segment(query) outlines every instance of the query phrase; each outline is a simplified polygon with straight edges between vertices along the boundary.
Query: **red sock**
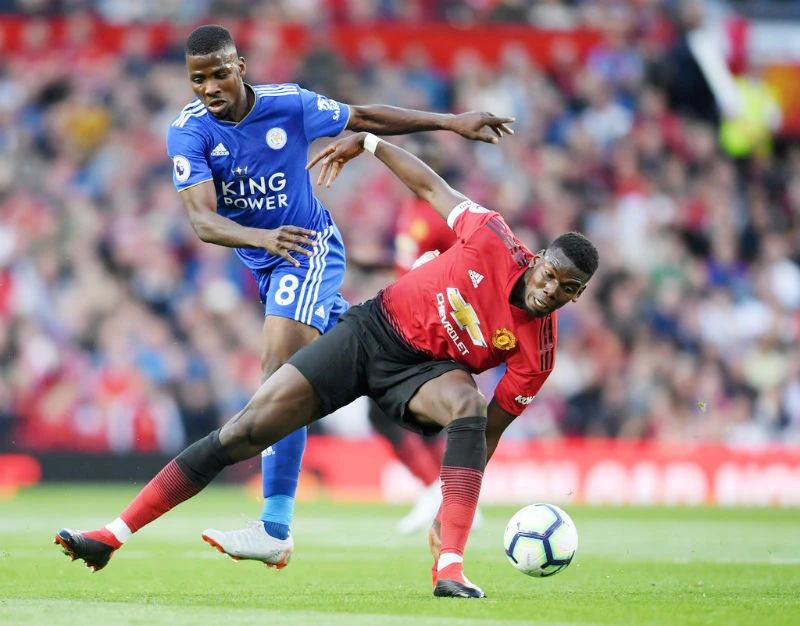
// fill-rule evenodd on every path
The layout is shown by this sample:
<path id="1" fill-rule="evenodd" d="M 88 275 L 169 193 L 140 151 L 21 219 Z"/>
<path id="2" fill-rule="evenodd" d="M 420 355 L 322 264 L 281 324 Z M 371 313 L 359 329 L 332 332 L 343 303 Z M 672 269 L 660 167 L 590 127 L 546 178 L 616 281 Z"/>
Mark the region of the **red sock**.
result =
<path id="1" fill-rule="evenodd" d="M 143 488 L 130 504 L 120 515 L 122 519 L 132 532 L 136 532 L 182 502 L 197 494 L 203 487 L 191 481 L 176 462 L 172 460 Z"/>
<path id="2" fill-rule="evenodd" d="M 465 467 L 451 466 L 442 466 L 441 472 L 443 502 L 440 509 L 441 521 L 441 554 L 452 553 L 462 556 L 468 537 L 480 494 L 483 472 Z"/>
<path id="3" fill-rule="evenodd" d="M 103 528 L 87 532 L 82 532 L 83 535 L 90 538 L 112 546 L 114 549 L 118 549 L 122 544 L 109 530 L 104 527 Z"/>
<path id="4" fill-rule="evenodd" d="M 395 452 L 399 460 L 418 478 L 427 486 L 432 484 L 438 479 L 441 460 L 435 458 L 426 444 L 418 435 L 408 433 L 403 435 L 402 439 L 396 447 Z"/>
<path id="5" fill-rule="evenodd" d="M 464 575 L 462 562 L 449 564 L 441 570 L 437 572 L 436 580 L 454 580 L 463 584 L 469 584 Z M 434 586 L 435 588 L 435 581 Z"/>

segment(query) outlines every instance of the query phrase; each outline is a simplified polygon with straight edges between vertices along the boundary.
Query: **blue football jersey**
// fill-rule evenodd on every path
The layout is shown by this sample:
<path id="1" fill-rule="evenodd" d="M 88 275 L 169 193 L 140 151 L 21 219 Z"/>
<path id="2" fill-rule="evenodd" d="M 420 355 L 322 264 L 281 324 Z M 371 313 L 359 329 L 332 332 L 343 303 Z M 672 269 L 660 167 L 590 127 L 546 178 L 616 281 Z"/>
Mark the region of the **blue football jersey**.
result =
<path id="1" fill-rule="evenodd" d="M 218 120 L 209 114 L 199 98 L 190 102 L 173 121 L 167 132 L 167 152 L 173 162 L 173 181 L 179 191 L 208 180 L 213 180 L 216 189 L 218 213 L 246 227 L 273 229 L 283 225 L 294 225 L 322 232 L 332 224 L 331 216 L 314 196 L 309 174 L 305 169 L 310 144 L 319 137 L 336 136 L 345 128 L 349 115 L 349 106 L 292 84 L 254 85 L 255 103 L 248 115 L 238 123 Z M 257 248 L 237 248 L 236 253 L 245 265 L 253 269 L 272 268 L 283 259 Z"/>

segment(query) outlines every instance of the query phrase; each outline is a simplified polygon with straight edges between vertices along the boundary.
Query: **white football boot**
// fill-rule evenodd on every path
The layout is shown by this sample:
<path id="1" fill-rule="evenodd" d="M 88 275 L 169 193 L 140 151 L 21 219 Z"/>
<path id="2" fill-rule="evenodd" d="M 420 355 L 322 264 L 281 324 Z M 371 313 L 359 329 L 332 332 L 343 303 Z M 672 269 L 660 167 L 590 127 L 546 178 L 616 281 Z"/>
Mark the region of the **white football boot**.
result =
<path id="1" fill-rule="evenodd" d="M 273 567 L 279 570 L 286 566 L 290 561 L 293 553 L 294 543 L 291 535 L 286 539 L 278 539 L 271 536 L 266 532 L 262 521 L 248 521 L 246 529 L 225 532 L 207 528 L 202 534 L 202 539 L 220 551 L 228 555 L 235 560 L 256 560 L 261 561 L 269 567 Z"/>
<path id="2" fill-rule="evenodd" d="M 428 528 L 432 522 L 438 511 L 442 501 L 441 485 L 439 481 L 437 480 L 423 490 L 415 502 L 410 512 L 398 522 L 396 529 L 399 534 L 410 534 Z"/>

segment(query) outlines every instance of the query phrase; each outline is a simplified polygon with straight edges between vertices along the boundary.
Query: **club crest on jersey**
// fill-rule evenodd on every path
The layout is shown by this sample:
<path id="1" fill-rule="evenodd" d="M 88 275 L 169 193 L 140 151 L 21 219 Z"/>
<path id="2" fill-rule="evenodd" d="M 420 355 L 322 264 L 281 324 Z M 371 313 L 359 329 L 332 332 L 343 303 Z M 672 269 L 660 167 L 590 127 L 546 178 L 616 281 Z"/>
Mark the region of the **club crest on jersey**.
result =
<path id="1" fill-rule="evenodd" d="M 269 147 L 275 150 L 283 148 L 287 142 L 287 133 L 283 128 L 277 127 L 273 127 L 266 132 L 266 142 Z"/>
<path id="2" fill-rule="evenodd" d="M 189 177 L 191 173 L 191 169 L 190 164 L 187 158 L 178 154 L 173 160 L 174 166 L 175 177 L 178 182 L 185 182 Z"/>
<path id="3" fill-rule="evenodd" d="M 494 335 L 492 339 L 492 344 L 497 348 L 503 350 L 510 350 L 516 347 L 517 342 L 514 334 L 510 330 L 503 328 L 495 331 Z"/>

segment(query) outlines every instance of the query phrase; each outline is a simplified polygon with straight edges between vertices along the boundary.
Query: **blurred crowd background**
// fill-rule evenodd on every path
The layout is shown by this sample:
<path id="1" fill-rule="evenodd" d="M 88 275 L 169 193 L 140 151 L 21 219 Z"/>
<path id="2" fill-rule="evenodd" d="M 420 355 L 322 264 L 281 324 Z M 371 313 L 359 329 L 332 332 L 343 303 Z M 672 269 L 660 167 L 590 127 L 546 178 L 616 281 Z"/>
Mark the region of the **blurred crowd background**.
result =
<path id="1" fill-rule="evenodd" d="M 195 24 L 257 19 L 258 32 L 241 46 L 251 83 L 293 82 L 351 104 L 383 103 L 439 111 L 485 110 L 516 117 L 515 135 L 494 146 L 469 142 L 447 132 L 396 139 L 429 160 L 455 187 L 486 207 L 498 210 L 534 250 L 565 230 L 581 229 L 599 246 L 602 267 L 579 303 L 561 312 L 556 370 L 540 395 L 508 433 L 513 437 L 605 436 L 666 441 L 718 441 L 740 446 L 800 440 L 800 146 L 779 133 L 782 112 L 754 66 L 739 60 L 733 69 L 749 105 L 728 105 L 701 70 L 691 34 L 721 7 L 694 2 L 583 0 L 282 0 L 168 0 L 133 2 L 114 0 L 0 0 L 0 18 L 23 18 L 20 47 L 4 52 L 0 70 L 0 441 L 3 448 L 172 452 L 206 433 L 240 409 L 260 382 L 259 351 L 263 313 L 252 278 L 228 249 L 202 243 L 193 233 L 172 182 L 164 141 L 166 127 L 192 96 L 183 61 L 184 36 Z M 396 217 L 410 194 L 384 167 L 366 158 L 350 164 L 332 189 L 318 192 L 346 238 L 350 263 L 343 293 L 351 303 L 367 299 L 392 279 Z M 585 54 L 565 38 L 549 50 L 545 64 L 512 42 L 490 63 L 465 45 L 448 68 L 435 65 L 425 48 L 414 44 L 394 58 L 376 40 L 365 38 L 358 58 L 346 58 L 325 38 L 328 27 L 343 23 L 422 24 L 436 21 L 471 27 L 468 37 L 481 37 L 481 28 L 582 29 L 594 35 Z M 282 46 L 273 25 L 287 20 L 312 31 L 311 44 L 298 52 Z M 102 21 L 125 25 L 122 53 L 108 54 L 96 37 Z M 150 20 L 174 23 L 170 45 L 152 46 L 137 25 Z M 50 18 L 66 20 L 66 35 L 55 41 L 50 26 Z M 479 378 L 488 395 L 501 372 L 493 371 Z M 358 434 L 367 422 L 359 420 L 348 432 Z M 324 419 L 318 428 L 336 430 Z"/>

